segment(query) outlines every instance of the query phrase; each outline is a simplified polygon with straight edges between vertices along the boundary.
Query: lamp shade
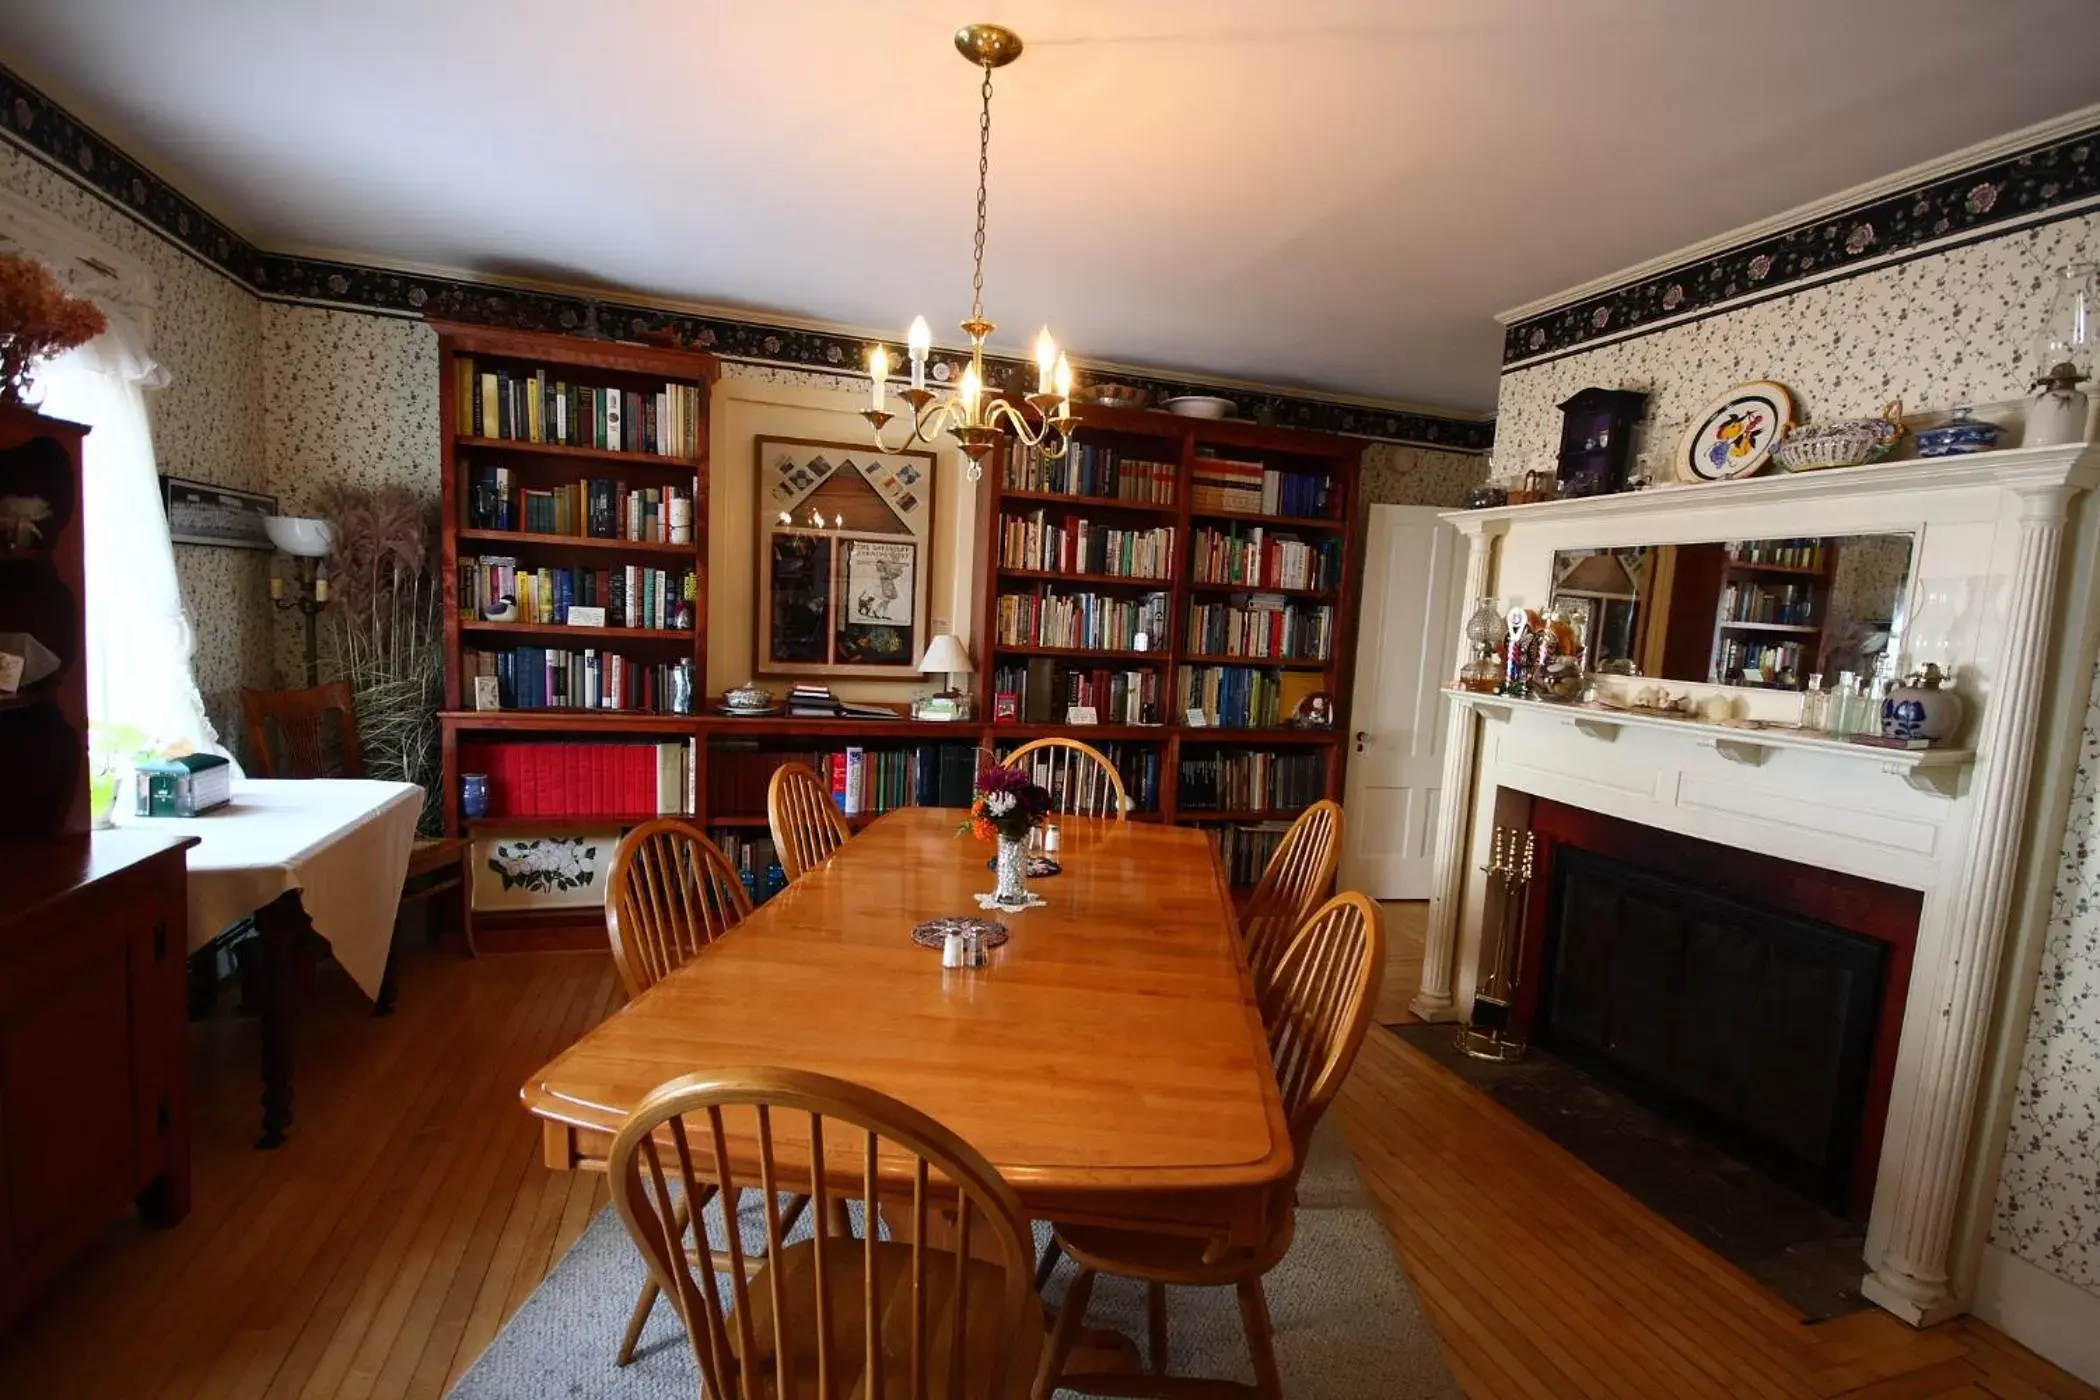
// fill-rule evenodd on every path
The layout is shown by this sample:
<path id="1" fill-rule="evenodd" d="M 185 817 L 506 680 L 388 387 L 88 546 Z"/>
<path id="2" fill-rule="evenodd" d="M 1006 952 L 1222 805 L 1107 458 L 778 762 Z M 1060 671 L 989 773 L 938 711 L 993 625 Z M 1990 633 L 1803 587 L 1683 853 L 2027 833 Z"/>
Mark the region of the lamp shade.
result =
<path id="1" fill-rule="evenodd" d="M 324 558 L 330 553 L 333 538 L 332 527 L 321 519 L 278 516 L 267 516 L 264 523 L 268 538 L 279 550 L 297 557 Z"/>
<path id="2" fill-rule="evenodd" d="M 942 633 L 935 636 L 930 643 L 919 665 L 922 674 L 948 674 L 966 672 L 972 669 L 972 663 L 966 648 L 953 634 Z"/>

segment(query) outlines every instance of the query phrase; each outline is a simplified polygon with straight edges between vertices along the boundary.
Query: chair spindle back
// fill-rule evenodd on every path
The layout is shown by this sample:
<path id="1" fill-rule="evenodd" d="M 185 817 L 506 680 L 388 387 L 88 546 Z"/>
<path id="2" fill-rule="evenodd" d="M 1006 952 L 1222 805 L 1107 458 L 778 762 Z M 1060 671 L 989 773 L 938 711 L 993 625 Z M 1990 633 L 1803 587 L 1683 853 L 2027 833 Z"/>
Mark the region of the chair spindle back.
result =
<path id="1" fill-rule="evenodd" d="M 339 681 L 303 689 L 273 692 L 243 687 L 241 700 L 252 760 L 249 766 L 252 776 L 269 779 L 359 778 L 366 774 L 358 739 L 353 696 L 347 683 Z"/>
<path id="2" fill-rule="evenodd" d="M 1243 915 L 1244 945 L 1258 994 L 1266 994 L 1278 962 L 1316 904 L 1326 895 L 1336 869 L 1342 835 L 1343 812 L 1339 804 L 1326 798 L 1307 807 L 1292 824 L 1264 869 Z"/>
<path id="3" fill-rule="evenodd" d="M 1024 744 L 1003 759 L 1004 766 L 1026 772 L 1030 778 L 1050 792 L 1054 810 L 1063 814 L 1126 820 L 1129 803 L 1121 776 L 1106 754 L 1083 742 L 1066 738 L 1044 738 Z"/>
<path id="4" fill-rule="evenodd" d="M 657 819 L 637 825 L 623 837 L 614 855 L 606 887 L 605 911 L 612 952 L 628 996 L 632 999 L 744 920 L 751 911 L 751 901 L 734 867 L 703 831 L 679 819 Z"/>
<path id="5" fill-rule="evenodd" d="M 1384 938 L 1378 906 L 1358 891 L 1344 891 L 1327 901 L 1309 917 L 1279 961 L 1261 1008 L 1276 1078 L 1297 1153 L 1292 1182 L 1302 1166 L 1313 1131 L 1349 1071 L 1366 1032 L 1384 971 Z"/>
<path id="6" fill-rule="evenodd" d="M 774 771 L 769 781 L 767 795 L 768 825 L 787 881 L 791 884 L 808 871 L 827 862 L 830 857 L 850 836 L 850 830 L 832 797 L 830 789 L 813 769 L 800 762 L 787 762 Z"/>

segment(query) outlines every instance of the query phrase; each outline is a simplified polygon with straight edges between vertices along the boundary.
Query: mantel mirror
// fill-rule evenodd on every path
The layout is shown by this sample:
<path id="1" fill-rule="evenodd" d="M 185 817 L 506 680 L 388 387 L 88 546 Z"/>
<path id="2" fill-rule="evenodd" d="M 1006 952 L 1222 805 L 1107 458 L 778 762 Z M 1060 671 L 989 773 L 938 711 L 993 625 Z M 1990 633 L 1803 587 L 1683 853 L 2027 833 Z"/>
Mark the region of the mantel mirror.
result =
<path id="1" fill-rule="evenodd" d="M 1688 682 L 1705 682 L 1799 691 L 1820 674 L 1828 685 L 1850 672 L 1864 684 L 1876 675 L 1892 678 L 1898 659 L 1913 549 L 1909 533 L 1809 538 L 1741 540 L 1560 551 L 1554 556 L 1552 600 L 1580 619 L 1586 670 Z"/>

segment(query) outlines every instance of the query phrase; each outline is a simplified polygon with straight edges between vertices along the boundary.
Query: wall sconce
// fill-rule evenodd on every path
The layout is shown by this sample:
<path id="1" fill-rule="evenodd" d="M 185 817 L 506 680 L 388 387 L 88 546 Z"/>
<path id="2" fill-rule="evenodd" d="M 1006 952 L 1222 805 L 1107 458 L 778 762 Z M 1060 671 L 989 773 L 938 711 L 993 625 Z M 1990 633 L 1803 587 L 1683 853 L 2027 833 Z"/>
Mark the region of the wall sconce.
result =
<path id="1" fill-rule="evenodd" d="M 289 578 L 274 558 L 269 592 L 274 607 L 281 611 L 297 607 L 304 616 L 304 652 L 307 687 L 318 684 L 317 614 L 329 601 L 329 582 L 324 561 L 333 547 L 332 529 L 325 520 L 270 515 L 265 518 L 265 530 L 273 546 L 293 559 L 293 570 Z"/>

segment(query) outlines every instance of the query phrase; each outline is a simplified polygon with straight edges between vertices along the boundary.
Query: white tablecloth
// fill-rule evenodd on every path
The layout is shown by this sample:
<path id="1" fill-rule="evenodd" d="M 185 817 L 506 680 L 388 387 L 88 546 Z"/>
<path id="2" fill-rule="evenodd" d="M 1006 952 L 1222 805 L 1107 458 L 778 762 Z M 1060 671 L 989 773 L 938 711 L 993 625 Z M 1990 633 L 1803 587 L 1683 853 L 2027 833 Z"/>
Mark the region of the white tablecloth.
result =
<path id="1" fill-rule="evenodd" d="M 378 997 L 424 794 L 415 784 L 361 780 L 235 780 L 230 803 L 195 819 L 141 818 L 126 812 L 116 816 L 117 825 L 198 837 L 201 843 L 188 851 L 189 938 L 192 951 L 208 943 L 230 925 L 296 888 L 313 927 L 329 943 L 333 956 L 367 995 Z"/>

